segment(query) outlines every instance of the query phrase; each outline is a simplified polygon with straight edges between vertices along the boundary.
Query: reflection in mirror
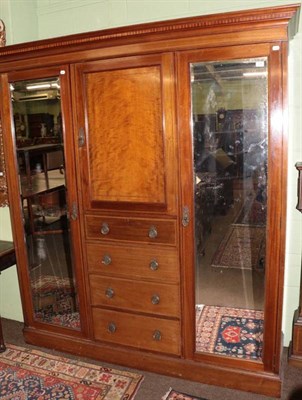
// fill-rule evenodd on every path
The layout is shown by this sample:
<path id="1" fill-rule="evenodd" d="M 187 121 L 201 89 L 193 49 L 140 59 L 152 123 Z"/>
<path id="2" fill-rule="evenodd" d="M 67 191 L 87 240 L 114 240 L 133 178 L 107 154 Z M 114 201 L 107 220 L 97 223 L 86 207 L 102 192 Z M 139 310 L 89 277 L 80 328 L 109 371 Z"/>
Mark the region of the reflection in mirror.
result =
<path id="1" fill-rule="evenodd" d="M 192 126 L 193 127 L 195 200 L 195 251 L 196 351 L 256 361 L 262 361 L 263 340 L 266 251 L 267 190 L 267 153 L 268 137 L 267 114 L 267 58 L 258 58 L 237 61 L 211 62 L 191 64 Z"/>
<path id="2" fill-rule="evenodd" d="M 28 264 L 34 312 L 34 318 L 38 321 L 75 329 L 80 329 L 77 295 L 72 264 L 70 241 L 70 229 L 67 211 L 67 192 L 64 165 L 64 142 L 63 138 L 60 93 L 60 82 L 58 77 L 48 79 L 14 82 L 10 84 L 15 131 L 16 155 L 19 171 L 19 179 L 23 213 L 24 231 L 27 246 Z"/>

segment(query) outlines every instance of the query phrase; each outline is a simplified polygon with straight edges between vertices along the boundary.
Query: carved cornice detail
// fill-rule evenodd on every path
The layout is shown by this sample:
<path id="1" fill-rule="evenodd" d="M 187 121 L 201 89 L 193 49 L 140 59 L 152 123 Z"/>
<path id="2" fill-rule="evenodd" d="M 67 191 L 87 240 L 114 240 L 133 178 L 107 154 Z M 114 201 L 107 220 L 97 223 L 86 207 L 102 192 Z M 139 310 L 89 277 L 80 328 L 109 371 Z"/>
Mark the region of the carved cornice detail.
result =
<path id="1" fill-rule="evenodd" d="M 0 49 L 0 56 L 15 54 L 19 54 L 27 52 L 66 47 L 72 48 L 73 46 L 97 43 L 101 43 L 107 41 L 147 36 L 152 35 L 170 33 L 175 33 L 183 31 L 189 32 L 193 32 L 197 30 L 205 30 L 217 27 L 228 26 L 234 29 L 236 25 L 248 24 L 250 25 L 258 23 L 258 24 L 272 22 L 275 24 L 279 22 L 288 22 L 297 10 L 297 6 L 287 7 L 282 8 L 257 10 L 230 13 L 187 18 L 162 22 L 148 23 L 134 26 L 109 29 L 101 31 L 97 31 L 89 33 L 78 34 L 50 39 L 13 46 L 6 47 L 5 49 Z"/>

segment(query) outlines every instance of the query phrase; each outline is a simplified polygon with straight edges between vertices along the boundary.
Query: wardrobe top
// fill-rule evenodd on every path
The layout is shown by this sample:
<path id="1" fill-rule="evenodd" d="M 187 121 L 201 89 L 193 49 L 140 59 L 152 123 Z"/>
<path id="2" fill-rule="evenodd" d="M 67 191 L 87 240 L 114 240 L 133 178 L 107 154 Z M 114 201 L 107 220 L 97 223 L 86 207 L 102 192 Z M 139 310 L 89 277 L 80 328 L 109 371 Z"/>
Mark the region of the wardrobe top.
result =
<path id="1" fill-rule="evenodd" d="M 246 32 L 255 32 L 255 43 L 260 41 L 256 31 L 278 31 L 279 40 L 287 40 L 294 36 L 298 29 L 300 4 L 293 4 L 270 8 L 263 8 L 185 18 L 141 24 L 71 35 L 7 46 L 0 48 L 0 64 L 12 60 L 31 58 L 46 54 L 66 54 L 78 51 L 82 51 L 135 44 L 155 43 L 163 41 L 177 43 L 193 37 L 211 37 Z M 264 36 L 268 41 L 276 40 L 276 34 Z M 167 44 L 167 51 L 171 48 Z M 254 40 L 251 36 L 250 41 Z"/>

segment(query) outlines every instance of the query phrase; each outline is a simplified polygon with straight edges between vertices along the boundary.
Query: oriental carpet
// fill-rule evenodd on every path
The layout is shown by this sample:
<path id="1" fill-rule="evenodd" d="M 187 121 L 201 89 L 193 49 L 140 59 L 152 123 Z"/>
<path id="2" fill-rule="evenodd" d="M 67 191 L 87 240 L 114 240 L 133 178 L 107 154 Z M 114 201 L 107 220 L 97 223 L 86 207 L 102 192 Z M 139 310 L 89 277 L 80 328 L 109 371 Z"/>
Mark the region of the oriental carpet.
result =
<path id="1" fill-rule="evenodd" d="M 252 269 L 263 270 L 264 266 L 265 250 L 265 227 L 258 226 L 238 225 L 231 225 L 216 251 L 213 257 L 211 264 L 213 267 L 226 268 L 247 269 L 251 270 Z"/>
<path id="2" fill-rule="evenodd" d="M 0 400 L 11 400 L 22 399 L 39 400 L 43 399 L 54 400 L 60 399 L 71 400 L 79 399 L 84 400 L 129 400 L 134 399 L 136 393 L 143 379 L 142 375 L 126 371 L 121 371 L 62 357 L 32 349 L 24 348 L 13 345 L 7 345 L 6 351 L 0 355 Z"/>
<path id="3" fill-rule="evenodd" d="M 209 353 L 245 359 L 260 361 L 262 356 L 263 334 L 263 325 L 264 315 L 263 311 L 226 307 L 198 305 L 196 307 L 196 351 Z"/>

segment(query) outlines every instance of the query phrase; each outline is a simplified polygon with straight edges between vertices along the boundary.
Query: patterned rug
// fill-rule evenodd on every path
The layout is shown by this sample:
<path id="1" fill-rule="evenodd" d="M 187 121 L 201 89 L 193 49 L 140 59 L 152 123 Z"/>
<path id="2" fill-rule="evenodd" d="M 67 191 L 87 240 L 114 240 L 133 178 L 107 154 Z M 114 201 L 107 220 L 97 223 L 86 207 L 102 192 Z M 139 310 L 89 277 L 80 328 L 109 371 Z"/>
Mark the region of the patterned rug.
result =
<path id="1" fill-rule="evenodd" d="M 165 396 L 163 396 L 161 400 L 206 400 L 205 398 L 197 397 L 193 396 L 180 392 L 173 390 L 175 389 L 170 388 L 168 392 L 167 392 Z"/>
<path id="2" fill-rule="evenodd" d="M 265 261 L 265 227 L 255 226 L 235 225 L 231 225 L 225 236 L 221 242 L 213 257 L 211 265 L 214 267 L 225 268 L 250 269 L 255 269 L 262 270 L 264 267 Z"/>
<path id="3" fill-rule="evenodd" d="M 198 305 L 196 308 L 196 348 L 197 352 L 205 352 L 244 359 L 257 360 L 261 360 L 262 353 L 264 316 L 263 311 L 224 307 Z"/>
<path id="4" fill-rule="evenodd" d="M 68 400 L 82 399 L 97 400 L 129 400 L 134 399 L 136 393 L 143 379 L 142 375 L 126 371 L 120 371 L 78 361 L 56 356 L 32 349 L 27 349 L 11 345 L 7 345 L 7 350 L 1 354 L 0 363 L 0 400 L 19 400 L 23 399 L 38 400 L 46 399 L 51 400 L 63 399 Z"/>
<path id="5" fill-rule="evenodd" d="M 267 214 L 266 211 L 266 205 L 262 202 L 257 200 L 254 195 L 250 195 L 245 202 L 239 213 L 236 218 L 234 224 L 240 224 L 257 225 L 264 226 L 266 223 Z"/>
<path id="6" fill-rule="evenodd" d="M 51 275 L 40 275 L 32 280 L 31 284 L 35 314 L 35 319 L 39 321 L 76 329 L 80 329 L 80 320 L 76 305 L 76 296 L 72 281 L 70 279 Z"/>

